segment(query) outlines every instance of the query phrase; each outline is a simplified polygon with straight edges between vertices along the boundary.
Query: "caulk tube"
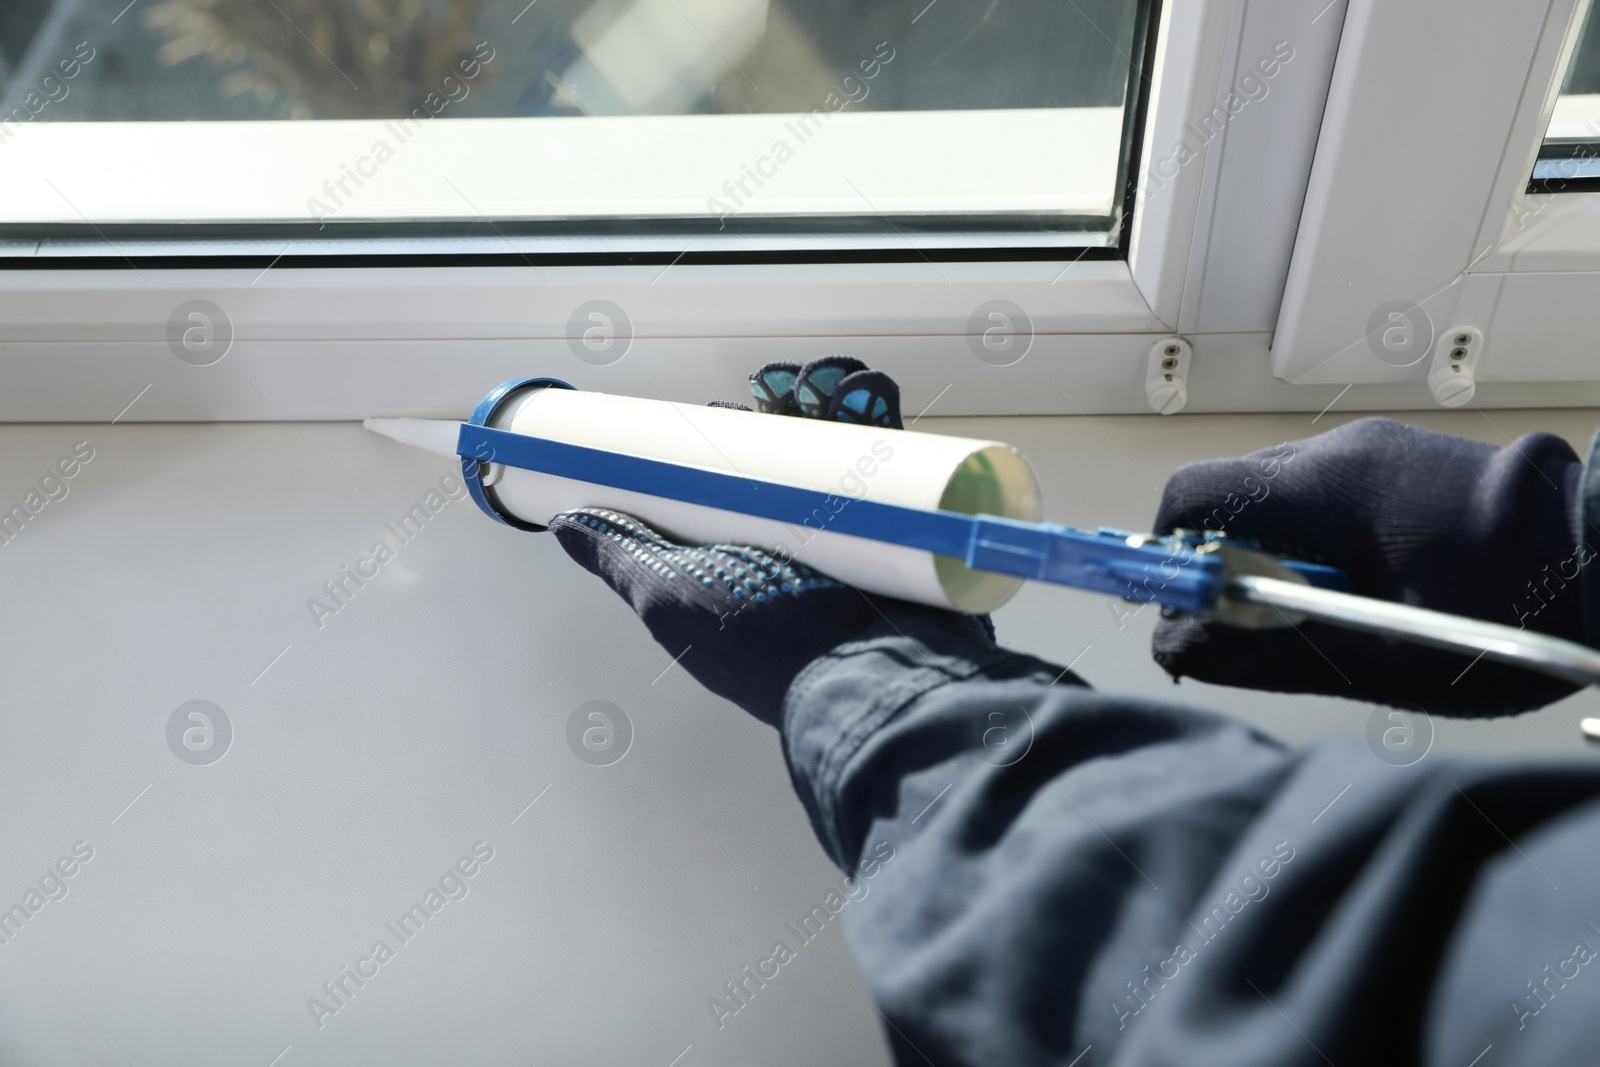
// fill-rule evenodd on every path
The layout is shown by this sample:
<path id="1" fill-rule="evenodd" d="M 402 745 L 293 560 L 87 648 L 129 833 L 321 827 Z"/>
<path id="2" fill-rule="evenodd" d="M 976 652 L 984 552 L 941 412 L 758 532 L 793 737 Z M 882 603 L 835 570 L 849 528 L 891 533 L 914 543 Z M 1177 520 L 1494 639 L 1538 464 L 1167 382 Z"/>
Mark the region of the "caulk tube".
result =
<path id="1" fill-rule="evenodd" d="M 824 492 L 823 504 L 801 523 L 783 522 L 650 494 L 466 458 L 463 466 L 481 506 L 502 520 L 524 528 L 545 527 L 556 514 L 580 508 L 606 508 L 634 515 L 671 539 L 688 544 L 748 544 L 793 558 L 862 590 L 952 610 L 984 612 L 1002 605 L 1022 585 L 1019 578 L 967 568 L 963 560 L 831 531 L 832 518 L 860 499 L 918 509 L 993 515 L 1030 522 L 1039 521 L 1041 506 L 1037 484 L 1024 459 L 1010 446 L 997 442 L 676 403 L 572 389 L 548 378 L 507 383 L 485 398 L 472 422 L 495 429 L 736 476 L 757 483 L 770 482 Z"/>

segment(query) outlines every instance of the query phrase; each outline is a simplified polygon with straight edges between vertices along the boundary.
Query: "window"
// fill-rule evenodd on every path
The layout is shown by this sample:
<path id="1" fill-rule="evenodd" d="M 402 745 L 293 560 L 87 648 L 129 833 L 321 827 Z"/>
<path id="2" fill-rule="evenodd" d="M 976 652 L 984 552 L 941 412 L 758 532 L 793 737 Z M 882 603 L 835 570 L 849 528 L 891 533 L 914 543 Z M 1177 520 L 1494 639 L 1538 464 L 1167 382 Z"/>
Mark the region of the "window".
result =
<path id="1" fill-rule="evenodd" d="M 1600 17 L 1600 5 L 1592 5 L 1579 27 L 1572 54 L 1530 184 L 1531 192 L 1575 192 L 1600 188 L 1600 28 L 1595 24 Z"/>
<path id="2" fill-rule="evenodd" d="M 1590 405 L 1600 400 L 1600 375 L 1588 341 L 1600 288 L 1600 194 L 1586 185 L 1582 145 L 1600 139 L 1591 127 L 1600 81 L 1600 41 L 1590 0 L 1477 0 L 1465 9 L 1450 0 L 1421 0 L 1406 4 L 1351 4 L 1273 348 L 1273 372 L 1290 383 L 1336 387 L 1382 382 L 1393 400 L 1419 407 L 1434 403 L 1516 406 Z M 1396 183 L 1396 174 L 1427 174 L 1427 181 Z"/>
<path id="3" fill-rule="evenodd" d="M 144 248 L 159 238 L 295 242 L 294 256 L 362 248 L 380 255 L 395 235 L 453 252 L 493 246 L 523 253 L 655 249 L 881 249 L 903 257 L 929 247 L 1051 249 L 1120 246 L 1145 90 L 1152 2 L 1024 0 L 978 5 L 951 0 L 473 0 L 372 4 L 302 0 L 58 0 L 14 6 L 0 16 L 0 44 L 9 68 L 3 112 L 0 208 L 14 246 L 43 235 L 38 255 L 105 255 L 107 242 Z"/>
<path id="4" fill-rule="evenodd" d="M 1347 3 L 1249 5 L 1118 0 L 348 0 L 19 0 L 0 9 L 5 105 L 0 118 L 0 329 L 10 370 L 0 418 L 67 420 L 356 419 L 376 413 L 448 417 L 469 409 L 490 382 L 537 372 L 586 388 L 690 400 L 719 395 L 755 362 L 847 352 L 897 376 L 908 410 L 938 414 L 1147 412 L 1150 353 L 1181 333 L 1208 374 L 1192 383 L 1190 410 L 1323 405 L 1264 376 Z M 175 348 L 199 306 L 224 357 L 198 366 Z M 616 341 L 602 360 L 581 347 L 600 307 Z M 353 12 L 410 12 L 375 34 Z"/>

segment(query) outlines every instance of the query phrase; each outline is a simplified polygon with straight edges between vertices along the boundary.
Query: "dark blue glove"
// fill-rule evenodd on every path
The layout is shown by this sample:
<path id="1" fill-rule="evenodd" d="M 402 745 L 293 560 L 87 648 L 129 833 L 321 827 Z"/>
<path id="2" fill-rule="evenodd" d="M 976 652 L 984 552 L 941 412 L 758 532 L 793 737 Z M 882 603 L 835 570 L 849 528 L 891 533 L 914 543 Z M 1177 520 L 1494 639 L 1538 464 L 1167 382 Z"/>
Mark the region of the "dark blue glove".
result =
<path id="1" fill-rule="evenodd" d="M 1232 459 L 1191 464 L 1180 469 L 1166 486 L 1154 530 L 1221 531 L 1281 555 L 1336 566 L 1349 572 L 1354 593 L 1531 629 L 1575 641 L 1584 641 L 1577 570 L 1589 553 L 1578 550 L 1580 461 L 1565 441 L 1547 433 L 1530 434 L 1502 449 L 1378 418 L 1367 418 L 1316 437 Z M 1575 691 L 1568 683 L 1523 670 L 1307 621 L 1295 630 L 1249 631 L 1179 617 L 1162 619 L 1153 638 L 1154 657 L 1171 674 L 1219 684 L 1284 692 L 1318 693 L 1460 716 L 1499 715 L 1537 708 Z"/>
<path id="2" fill-rule="evenodd" d="M 761 412 L 903 429 L 898 386 L 888 375 L 868 369 L 864 363 L 847 356 L 827 356 L 805 365 L 783 362 L 768 363 L 749 378 L 750 388 Z"/>
<path id="3" fill-rule="evenodd" d="M 633 607 L 654 637 L 699 683 L 771 725 L 781 725 L 783 699 L 792 681 L 804 667 L 885 616 L 881 604 L 924 613 L 939 627 L 962 632 L 992 643 L 993 629 L 989 619 L 915 607 L 866 594 L 803 565 L 756 548 L 728 545 L 688 547 L 672 543 L 636 519 L 610 511 L 585 509 L 556 516 L 548 527 L 571 557 L 601 578 Z M 835 356 L 802 366 L 790 363 L 768 364 L 750 378 L 752 394 L 764 412 L 902 428 L 897 387 L 891 379 L 850 358 Z"/>

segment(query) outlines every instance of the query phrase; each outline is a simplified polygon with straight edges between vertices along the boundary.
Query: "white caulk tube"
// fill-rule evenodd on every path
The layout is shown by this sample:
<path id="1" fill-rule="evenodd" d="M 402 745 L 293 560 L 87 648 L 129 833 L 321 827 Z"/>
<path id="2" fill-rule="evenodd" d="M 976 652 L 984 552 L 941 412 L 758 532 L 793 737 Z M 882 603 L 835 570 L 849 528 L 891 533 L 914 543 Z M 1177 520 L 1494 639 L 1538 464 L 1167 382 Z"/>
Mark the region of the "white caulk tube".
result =
<path id="1" fill-rule="evenodd" d="M 483 423 L 494 429 L 830 494 L 822 506 L 802 523 L 783 522 L 659 496 L 493 463 L 480 464 L 480 476 L 501 513 L 530 526 L 545 526 L 557 514 L 579 508 L 605 508 L 633 515 L 679 543 L 752 545 L 793 558 L 862 590 L 952 610 L 984 612 L 1002 605 L 1021 586 L 1021 578 L 970 569 L 960 559 L 830 531 L 830 520 L 853 500 L 868 500 L 918 509 L 989 515 L 1038 522 L 1042 508 L 1037 484 L 1024 459 L 1010 446 L 997 442 L 682 404 L 533 384 L 494 399 Z M 364 425 L 378 433 L 442 454 L 455 455 L 459 423 L 409 419 L 368 419 Z"/>

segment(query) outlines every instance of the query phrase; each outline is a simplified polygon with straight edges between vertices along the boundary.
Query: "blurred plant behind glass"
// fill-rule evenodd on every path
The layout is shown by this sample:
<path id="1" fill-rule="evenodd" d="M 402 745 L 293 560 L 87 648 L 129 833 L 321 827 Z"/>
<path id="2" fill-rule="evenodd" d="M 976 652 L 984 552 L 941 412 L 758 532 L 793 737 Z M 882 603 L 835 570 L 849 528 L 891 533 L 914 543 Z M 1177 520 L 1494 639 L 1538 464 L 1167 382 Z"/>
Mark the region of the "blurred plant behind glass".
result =
<path id="1" fill-rule="evenodd" d="M 461 79 L 459 64 L 474 52 L 473 27 L 483 0 L 362 0 L 341 4 L 318 0 L 163 0 L 145 13 L 145 22 L 165 39 L 157 55 L 164 64 L 175 65 L 204 55 L 219 70 L 218 89 L 225 96 L 253 95 L 261 104 L 275 107 L 282 118 L 387 118 L 410 114 L 430 91 L 443 97 L 445 78 Z"/>
<path id="2" fill-rule="evenodd" d="M 483 40 L 495 53 L 467 94 L 439 112 L 441 117 L 792 113 L 821 107 L 831 93 L 850 97 L 855 111 L 1117 106 L 1124 100 L 1136 6 L 1129 0 L 663 0 L 132 0 L 0 0 L 0 114 L 10 114 L 40 90 L 40 81 L 85 43 L 95 56 L 35 117 L 43 122 L 390 118 L 424 107 L 429 93 L 449 94 L 443 80 Z M 867 85 L 861 64 L 891 52 L 895 58 Z"/>

